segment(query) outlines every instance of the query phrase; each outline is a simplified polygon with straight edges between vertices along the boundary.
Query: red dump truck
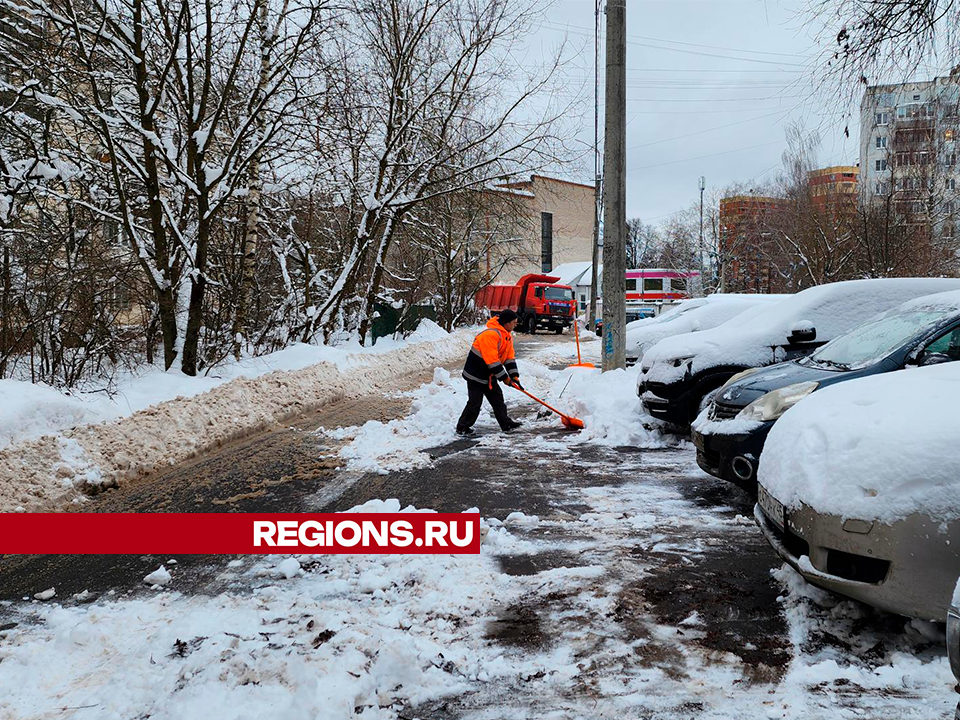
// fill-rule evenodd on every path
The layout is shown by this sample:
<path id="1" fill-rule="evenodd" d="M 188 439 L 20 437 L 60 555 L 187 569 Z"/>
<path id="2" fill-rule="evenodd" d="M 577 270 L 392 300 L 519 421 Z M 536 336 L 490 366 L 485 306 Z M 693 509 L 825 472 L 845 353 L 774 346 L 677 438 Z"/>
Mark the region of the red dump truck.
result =
<path id="1" fill-rule="evenodd" d="M 544 274 L 529 274 L 524 276 L 514 285 L 489 285 L 479 290 L 475 299 L 477 306 L 489 309 L 493 314 L 509 308 L 519 315 L 518 329 L 535 334 L 537 327 L 553 329 L 557 334 L 561 334 L 565 328 L 572 325 L 576 306 L 574 291 L 570 286 L 556 284 L 560 278 Z"/>

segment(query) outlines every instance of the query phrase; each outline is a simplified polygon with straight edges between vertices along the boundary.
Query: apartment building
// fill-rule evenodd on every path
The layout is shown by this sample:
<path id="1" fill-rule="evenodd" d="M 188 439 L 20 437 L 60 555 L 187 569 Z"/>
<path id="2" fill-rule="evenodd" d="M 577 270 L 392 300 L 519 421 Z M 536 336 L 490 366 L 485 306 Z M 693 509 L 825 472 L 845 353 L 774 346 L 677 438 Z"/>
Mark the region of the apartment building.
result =
<path id="1" fill-rule="evenodd" d="M 719 216 L 720 230 L 720 259 L 721 283 L 723 292 L 761 293 L 776 292 L 780 290 L 773 267 L 771 247 L 772 239 L 771 227 L 776 221 L 775 215 L 785 210 L 787 201 L 781 198 L 752 195 L 739 195 L 721 199 Z"/>
<path id="2" fill-rule="evenodd" d="M 859 166 L 833 166 L 809 171 L 807 175 L 811 201 L 814 205 L 822 207 L 855 207 L 859 189 Z"/>
<path id="3" fill-rule="evenodd" d="M 514 196 L 521 209 L 515 233 L 522 239 L 510 248 L 510 256 L 496 279 L 501 283 L 512 283 L 528 273 L 552 272 L 557 266 L 578 262 L 588 262 L 592 260 L 595 202 L 593 185 L 533 174 L 528 180 L 504 184 L 500 187 Z"/>
<path id="4" fill-rule="evenodd" d="M 958 191 L 957 142 L 960 95 L 960 77 L 939 77 L 931 81 L 871 86 L 865 90 L 861 105 L 860 179 L 864 197 L 872 201 L 889 203 L 902 225 L 914 225 L 933 236 L 951 241 L 955 236 L 960 202 Z"/>

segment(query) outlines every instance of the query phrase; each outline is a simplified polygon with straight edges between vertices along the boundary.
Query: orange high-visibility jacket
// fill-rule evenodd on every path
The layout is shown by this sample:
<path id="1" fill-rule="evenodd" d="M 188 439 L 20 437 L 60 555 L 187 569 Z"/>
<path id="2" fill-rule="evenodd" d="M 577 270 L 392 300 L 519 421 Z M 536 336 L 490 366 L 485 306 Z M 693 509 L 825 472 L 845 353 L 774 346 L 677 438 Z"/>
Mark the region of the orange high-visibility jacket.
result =
<path id="1" fill-rule="evenodd" d="M 498 318 L 494 317 L 486 323 L 486 328 L 477 335 L 466 360 L 462 374 L 465 379 L 486 384 L 490 383 L 493 379 L 504 380 L 508 377 L 519 378 L 512 336 L 513 335 L 500 325 Z"/>

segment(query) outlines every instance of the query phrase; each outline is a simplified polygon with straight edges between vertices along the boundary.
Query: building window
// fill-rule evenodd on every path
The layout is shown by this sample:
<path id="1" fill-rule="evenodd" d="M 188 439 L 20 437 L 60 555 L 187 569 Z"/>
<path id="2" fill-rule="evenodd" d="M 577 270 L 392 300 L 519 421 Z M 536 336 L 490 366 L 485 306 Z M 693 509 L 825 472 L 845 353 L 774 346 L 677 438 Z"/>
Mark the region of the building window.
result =
<path id="1" fill-rule="evenodd" d="M 889 112 L 877 112 L 875 116 L 876 121 L 876 125 L 883 126 L 888 125 L 889 121 Z"/>
<path id="2" fill-rule="evenodd" d="M 887 136 L 877 136 L 875 140 L 875 146 L 879 149 L 887 147 Z"/>
<path id="3" fill-rule="evenodd" d="M 547 273 L 553 269 L 553 213 L 541 212 L 541 250 L 542 272 Z"/>
<path id="4" fill-rule="evenodd" d="M 885 171 L 887 168 L 887 159 L 877 159 L 875 162 L 875 171 Z"/>
<path id="5" fill-rule="evenodd" d="M 920 101 L 921 97 L 919 94 L 915 94 L 914 96 L 913 94 L 913 101 L 917 102 Z"/>
<path id="6" fill-rule="evenodd" d="M 875 194 L 880 195 L 885 195 L 887 192 L 887 187 L 886 183 L 878 182 L 875 185 Z"/>
<path id="7" fill-rule="evenodd" d="M 643 292 L 662 292 L 663 288 L 663 278 L 645 278 L 643 282 Z"/>
<path id="8" fill-rule="evenodd" d="M 941 235 L 943 239 L 954 239 L 954 224 L 944 224 L 941 231 Z"/>
<path id="9" fill-rule="evenodd" d="M 946 155 L 945 160 L 945 165 L 952 166 L 956 165 L 956 160 L 957 156 L 954 152 Z"/>
<path id="10" fill-rule="evenodd" d="M 952 190 L 956 190 L 956 181 L 954 178 L 950 178 L 946 180 L 946 189 Z"/>
<path id="11" fill-rule="evenodd" d="M 952 129 L 948 129 L 944 131 L 944 141 L 950 142 L 954 140 L 955 135 L 955 131 Z"/>

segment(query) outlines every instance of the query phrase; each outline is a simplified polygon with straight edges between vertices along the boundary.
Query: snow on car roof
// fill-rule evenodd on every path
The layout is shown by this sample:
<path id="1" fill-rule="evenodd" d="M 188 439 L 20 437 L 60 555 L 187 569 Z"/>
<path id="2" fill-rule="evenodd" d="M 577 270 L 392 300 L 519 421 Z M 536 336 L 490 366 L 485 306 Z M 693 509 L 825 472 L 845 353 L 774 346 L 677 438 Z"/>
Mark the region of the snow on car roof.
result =
<path id="1" fill-rule="evenodd" d="M 897 308 L 898 311 L 908 311 L 932 309 L 949 311 L 950 310 L 960 310 L 960 290 L 950 290 L 952 291 L 943 292 L 927 295 L 907 301 Z"/>
<path id="2" fill-rule="evenodd" d="M 957 452 L 956 410 L 960 402 L 960 362 L 880 374 L 832 385 L 807 397 L 780 417 L 766 440 L 759 467 L 759 483 L 788 507 L 797 507 L 802 503 L 821 513 L 890 523 L 915 513 L 926 513 L 938 522 L 960 519 L 960 456 Z"/>
<path id="3" fill-rule="evenodd" d="M 729 295 L 722 301 L 707 302 L 707 298 L 700 299 L 699 305 L 689 305 L 671 310 L 650 321 L 638 321 L 627 326 L 627 335 L 626 340 L 627 352 L 638 351 L 643 347 L 650 347 L 667 337 L 711 329 L 750 309 L 759 305 L 769 307 L 770 303 L 765 296 Z M 686 301 L 692 303 L 696 301 Z"/>
<path id="4" fill-rule="evenodd" d="M 759 305 L 710 330 L 666 338 L 645 353 L 644 364 L 648 365 L 677 358 L 693 357 L 692 372 L 726 364 L 749 367 L 767 364 L 773 360 L 772 346 L 783 345 L 792 330 L 810 322 L 816 329 L 818 341 L 828 341 L 875 315 L 916 297 L 960 289 L 960 279 L 931 278 L 897 278 L 847 281 L 817 286 L 803 291 L 771 306 Z M 674 378 L 651 378 L 670 383 Z M 684 373 L 686 368 L 670 368 Z"/>

